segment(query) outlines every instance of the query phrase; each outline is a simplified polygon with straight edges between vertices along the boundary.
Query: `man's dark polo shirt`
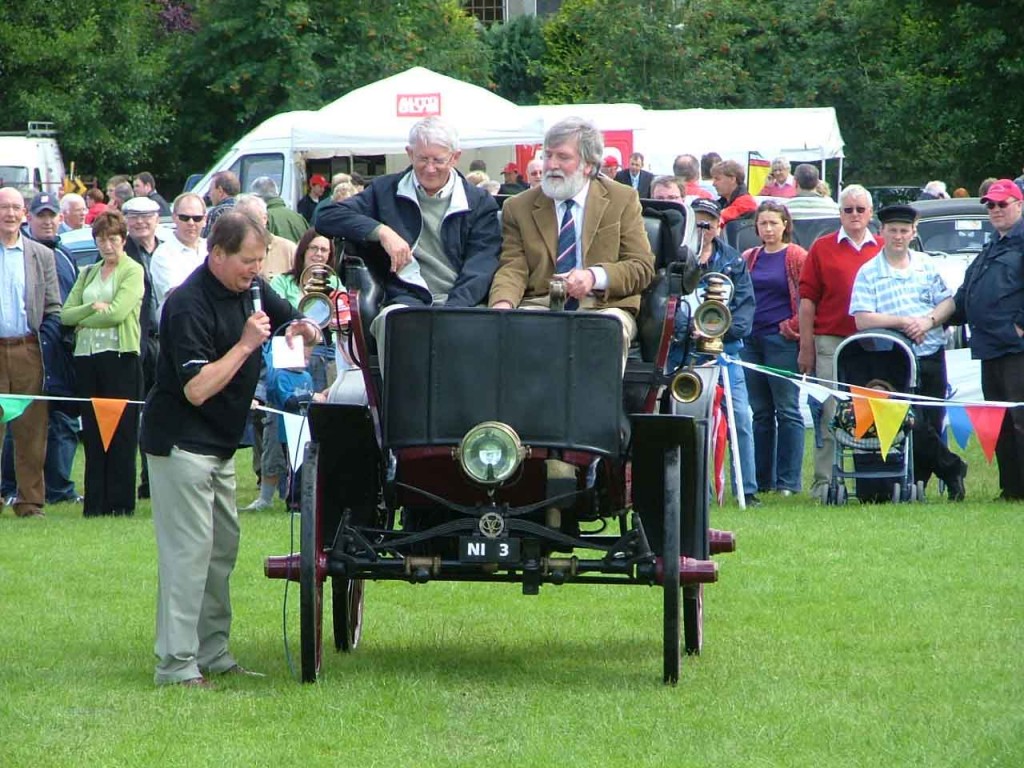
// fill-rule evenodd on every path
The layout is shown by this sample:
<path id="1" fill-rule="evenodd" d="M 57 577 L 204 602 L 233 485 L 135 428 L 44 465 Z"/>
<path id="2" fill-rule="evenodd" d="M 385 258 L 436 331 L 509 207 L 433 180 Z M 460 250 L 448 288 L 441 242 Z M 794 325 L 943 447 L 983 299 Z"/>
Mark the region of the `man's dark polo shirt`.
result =
<path id="1" fill-rule="evenodd" d="M 224 286 L 204 263 L 167 297 L 161 317 L 161 338 L 155 384 L 147 399 L 143 414 L 141 444 L 146 453 L 166 457 L 174 446 L 189 452 L 226 459 L 233 455 L 242 436 L 261 368 L 261 356 L 258 350 L 249 357 L 225 388 L 197 408 L 188 401 L 184 392 L 185 386 L 205 365 L 221 358 L 240 340 L 245 323 L 254 310 L 249 291 L 235 293 Z M 277 295 L 262 278 L 257 278 L 260 285 L 263 310 L 269 315 L 273 329 L 300 316 L 289 303 Z"/>

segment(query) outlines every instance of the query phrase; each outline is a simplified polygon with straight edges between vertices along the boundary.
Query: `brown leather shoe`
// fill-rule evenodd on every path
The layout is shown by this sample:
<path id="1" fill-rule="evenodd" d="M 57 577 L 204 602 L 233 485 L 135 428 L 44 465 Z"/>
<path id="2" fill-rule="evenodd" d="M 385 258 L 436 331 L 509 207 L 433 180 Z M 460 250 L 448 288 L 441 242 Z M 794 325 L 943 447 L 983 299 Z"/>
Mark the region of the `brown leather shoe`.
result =
<path id="1" fill-rule="evenodd" d="M 40 518 L 45 517 L 45 514 L 41 508 L 33 505 L 22 505 L 20 504 L 14 507 L 16 516 L 20 518 Z"/>

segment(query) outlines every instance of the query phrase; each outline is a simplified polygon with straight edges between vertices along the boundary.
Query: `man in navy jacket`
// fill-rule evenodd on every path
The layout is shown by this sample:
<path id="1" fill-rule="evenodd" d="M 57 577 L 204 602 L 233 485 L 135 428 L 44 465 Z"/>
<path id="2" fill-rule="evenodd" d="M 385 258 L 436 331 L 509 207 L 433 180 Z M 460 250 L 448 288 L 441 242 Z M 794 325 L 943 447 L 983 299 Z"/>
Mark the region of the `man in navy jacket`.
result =
<path id="1" fill-rule="evenodd" d="M 1017 402 L 1024 400 L 1024 254 L 1024 225 L 1022 192 L 1011 179 L 1002 179 L 993 183 L 982 198 L 995 232 L 967 269 L 963 282 L 955 296 L 955 310 L 948 322 L 952 324 L 968 323 L 971 332 L 970 345 L 973 358 L 981 360 L 981 389 L 986 400 Z M 1006 410 L 995 448 L 999 473 L 1000 499 L 1013 501 L 1024 500 L 1024 409 L 1017 407 Z"/>
<path id="2" fill-rule="evenodd" d="M 317 216 L 316 229 L 325 236 L 343 238 L 360 248 L 371 271 L 384 287 L 387 306 L 427 306 L 472 307 L 486 302 L 501 247 L 501 234 L 494 197 L 467 182 L 456 168 L 460 153 L 458 136 L 454 128 L 435 116 L 417 122 L 410 131 L 407 153 L 412 165 L 404 171 L 377 178 L 359 194 L 337 203 L 328 204 Z M 375 320 L 371 329 L 380 344 L 384 311 Z"/>

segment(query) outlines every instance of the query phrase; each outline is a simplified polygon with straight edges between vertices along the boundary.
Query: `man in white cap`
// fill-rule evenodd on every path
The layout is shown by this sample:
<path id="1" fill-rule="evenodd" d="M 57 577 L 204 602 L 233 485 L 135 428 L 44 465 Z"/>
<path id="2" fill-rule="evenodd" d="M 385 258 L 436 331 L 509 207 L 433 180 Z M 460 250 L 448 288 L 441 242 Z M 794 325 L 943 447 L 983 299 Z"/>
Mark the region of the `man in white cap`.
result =
<path id="1" fill-rule="evenodd" d="M 161 241 L 157 234 L 157 226 L 159 222 L 160 206 L 156 201 L 144 196 L 131 198 L 124 202 L 122 210 L 126 218 L 129 236 L 125 246 L 125 253 L 144 267 L 144 292 L 140 315 L 140 360 L 142 365 L 144 390 L 148 392 L 155 380 L 155 369 L 158 350 L 158 323 L 151 267 L 152 257 Z M 143 453 L 139 490 L 139 498 L 149 498 L 148 467 Z"/>

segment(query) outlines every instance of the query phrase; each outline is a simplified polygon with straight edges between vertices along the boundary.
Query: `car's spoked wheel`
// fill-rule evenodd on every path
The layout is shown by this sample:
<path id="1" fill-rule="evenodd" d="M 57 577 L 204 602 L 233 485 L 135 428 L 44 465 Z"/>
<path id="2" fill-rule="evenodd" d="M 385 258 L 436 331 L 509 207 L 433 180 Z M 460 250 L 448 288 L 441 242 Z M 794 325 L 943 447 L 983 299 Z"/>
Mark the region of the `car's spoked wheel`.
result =
<path id="1" fill-rule="evenodd" d="M 309 443 L 302 470 L 302 493 L 300 523 L 300 632 L 301 674 L 303 683 L 316 682 L 320 670 L 322 657 L 322 637 L 324 565 L 320 531 L 319 501 L 317 491 L 317 467 L 318 445 Z"/>
<path id="2" fill-rule="evenodd" d="M 684 650 L 687 655 L 699 655 L 702 649 L 703 639 L 703 584 L 683 586 L 683 610 Z"/>
<path id="3" fill-rule="evenodd" d="M 676 684 L 679 678 L 681 662 L 680 653 L 681 649 L 680 580 L 680 508 L 681 500 L 680 477 L 680 450 L 678 446 L 664 450 L 664 534 L 663 553 L 663 652 L 664 658 L 663 681 L 667 684 Z"/>
<path id="4" fill-rule="evenodd" d="M 364 598 L 365 581 L 361 579 L 351 579 L 340 577 L 332 577 L 332 586 L 334 642 L 336 648 L 344 652 L 350 652 L 356 649 L 360 640 Z"/>

